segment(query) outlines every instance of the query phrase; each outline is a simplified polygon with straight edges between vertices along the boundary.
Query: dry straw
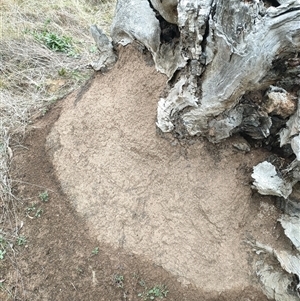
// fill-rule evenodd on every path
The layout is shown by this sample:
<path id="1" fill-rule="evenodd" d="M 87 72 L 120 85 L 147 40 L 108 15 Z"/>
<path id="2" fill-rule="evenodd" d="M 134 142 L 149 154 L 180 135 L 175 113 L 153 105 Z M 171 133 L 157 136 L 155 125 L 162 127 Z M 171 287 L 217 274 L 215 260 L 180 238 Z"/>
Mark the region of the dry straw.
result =
<path id="1" fill-rule="evenodd" d="M 13 180 L 10 176 L 10 163 L 13 158 L 13 145 L 20 146 L 28 125 L 35 115 L 43 114 L 48 110 L 49 106 L 83 84 L 90 77 L 92 70 L 87 68 L 92 61 L 97 59 L 97 51 L 89 32 L 90 25 L 96 24 L 108 34 L 115 5 L 115 1 L 86 0 L 66 0 L 36 1 L 2 0 L 0 7 L 0 32 L 1 36 L 0 47 L 0 210 L 0 238 L 8 242 L 9 249 L 6 255 L 15 266 L 13 240 L 18 236 L 21 222 L 16 213 L 18 200 L 14 196 L 12 188 Z M 61 51 L 54 51 L 50 49 L 53 45 L 58 47 L 62 46 Z M 62 48 L 68 43 L 68 48 Z M 16 289 L 14 295 L 19 294 Z M 19 275 L 16 267 L 16 274 Z"/>

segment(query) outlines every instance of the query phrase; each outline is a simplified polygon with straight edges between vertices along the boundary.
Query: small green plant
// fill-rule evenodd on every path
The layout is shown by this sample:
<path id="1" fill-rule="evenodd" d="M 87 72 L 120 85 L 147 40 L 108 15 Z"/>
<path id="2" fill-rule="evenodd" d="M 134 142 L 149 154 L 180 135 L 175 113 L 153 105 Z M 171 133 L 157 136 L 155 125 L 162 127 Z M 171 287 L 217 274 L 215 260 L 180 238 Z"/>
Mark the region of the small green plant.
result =
<path id="1" fill-rule="evenodd" d="M 97 255 L 99 252 L 99 247 L 97 247 L 92 250 L 92 255 Z"/>
<path id="2" fill-rule="evenodd" d="M 0 260 L 3 260 L 5 258 L 6 250 L 0 250 Z"/>
<path id="3" fill-rule="evenodd" d="M 119 274 L 115 275 L 114 276 L 114 283 L 118 286 L 116 287 L 123 288 L 124 286 L 124 276 L 122 275 L 117 275 Z"/>
<path id="4" fill-rule="evenodd" d="M 142 279 L 139 283 L 140 285 L 144 287 L 144 292 L 138 294 L 139 297 L 143 298 L 143 300 L 154 300 L 157 298 L 166 298 L 169 291 L 168 291 L 166 286 L 164 285 L 157 285 L 149 289 L 146 286 L 144 281 Z"/>
<path id="5" fill-rule="evenodd" d="M 68 73 L 66 68 L 62 68 L 58 70 L 58 75 L 64 77 L 68 74 L 66 73 Z"/>
<path id="6" fill-rule="evenodd" d="M 98 49 L 96 49 L 98 48 L 94 45 L 90 47 L 89 50 L 90 53 L 96 53 Z"/>
<path id="7" fill-rule="evenodd" d="M 47 191 L 45 191 L 39 194 L 40 201 L 41 200 L 43 202 L 48 202 L 49 198 L 49 195 Z"/>
<path id="8" fill-rule="evenodd" d="M 74 56 L 76 55 L 76 51 L 74 50 L 72 38 L 67 36 L 62 35 L 62 36 L 57 34 L 57 33 L 51 31 L 47 28 L 51 21 L 50 19 L 47 19 L 42 30 L 40 31 L 29 31 L 37 41 L 45 45 L 45 46 L 53 51 L 66 53 L 69 55 Z M 28 33 L 28 31 L 25 32 Z"/>
<path id="9" fill-rule="evenodd" d="M 25 209 L 25 210 L 27 218 L 28 217 L 32 219 L 35 217 L 37 217 L 35 218 L 41 217 L 42 213 L 43 213 L 43 209 L 41 208 L 37 208 L 37 204 L 34 203 Z M 34 216 L 30 215 L 33 214 L 34 214 Z"/>
<path id="10" fill-rule="evenodd" d="M 34 212 L 36 209 L 36 205 L 34 202 L 32 205 L 26 208 L 26 212 L 27 214 L 31 212 Z"/>
<path id="11" fill-rule="evenodd" d="M 27 241 L 25 236 L 19 236 L 16 240 L 16 242 L 18 246 L 22 246 L 26 244 Z"/>
<path id="12" fill-rule="evenodd" d="M 50 33 L 47 29 L 41 32 L 34 32 L 33 35 L 36 40 L 42 43 L 46 46 L 51 50 L 56 52 L 71 53 L 73 52 L 72 39 L 71 37 L 61 36 L 55 33 L 51 32 Z"/>
<path id="13" fill-rule="evenodd" d="M 41 112 L 43 116 L 45 116 L 49 109 L 46 107 L 45 107 L 41 109 Z"/>
<path id="14" fill-rule="evenodd" d="M 40 218 L 43 213 L 43 209 L 39 208 L 39 210 L 38 208 L 35 214 L 35 217 L 39 218 L 39 216 Z"/>
<path id="15" fill-rule="evenodd" d="M 36 211 L 36 204 L 34 203 L 32 204 L 25 209 L 25 212 L 26 216 L 30 218 L 31 219 L 35 218 L 34 217 L 30 215 Z"/>

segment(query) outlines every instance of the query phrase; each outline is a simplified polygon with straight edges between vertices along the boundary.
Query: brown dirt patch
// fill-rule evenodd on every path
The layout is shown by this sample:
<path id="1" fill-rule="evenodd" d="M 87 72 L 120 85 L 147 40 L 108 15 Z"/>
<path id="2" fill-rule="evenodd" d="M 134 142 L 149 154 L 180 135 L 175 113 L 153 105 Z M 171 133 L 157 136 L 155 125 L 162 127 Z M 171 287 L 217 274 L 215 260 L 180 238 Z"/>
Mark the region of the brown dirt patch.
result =
<path id="1" fill-rule="evenodd" d="M 23 205 L 23 212 L 34 202 L 44 210 L 41 217 L 31 219 L 24 214 L 24 233 L 28 238 L 27 247 L 20 253 L 19 268 L 23 276 L 24 300 L 142 300 L 136 295 L 143 290 L 138 281 L 144 280 L 148 287 L 163 283 L 168 286 L 169 293 L 166 300 L 268 300 L 261 293 L 255 277 L 252 265 L 253 257 L 250 247 L 243 242 L 248 238 L 254 237 L 264 243 L 281 244 L 283 240 L 282 230 L 275 227 L 278 214 L 270 199 L 251 194 L 249 170 L 267 154 L 256 150 L 248 154 L 239 153 L 232 149 L 230 142 L 216 146 L 200 140 L 177 141 L 168 135 L 164 138 L 157 134 L 155 128 L 155 117 L 157 100 L 165 85 L 165 78 L 144 62 L 142 55 L 132 48 L 126 48 L 121 52 L 119 61 L 112 71 L 104 75 L 97 75 L 86 92 L 76 104 L 76 95 L 72 95 L 60 103 L 43 118 L 35 123 L 24 143 L 26 148 L 15 151 L 13 166 L 14 176 L 18 178 L 17 193 L 26 198 Z M 46 189 L 49 193 L 49 202 L 41 202 L 37 196 Z M 115 274 L 124 276 L 124 285 L 121 289 L 114 280 Z M 92 250 L 98 246 L 100 252 L 96 255 L 91 255 Z"/>

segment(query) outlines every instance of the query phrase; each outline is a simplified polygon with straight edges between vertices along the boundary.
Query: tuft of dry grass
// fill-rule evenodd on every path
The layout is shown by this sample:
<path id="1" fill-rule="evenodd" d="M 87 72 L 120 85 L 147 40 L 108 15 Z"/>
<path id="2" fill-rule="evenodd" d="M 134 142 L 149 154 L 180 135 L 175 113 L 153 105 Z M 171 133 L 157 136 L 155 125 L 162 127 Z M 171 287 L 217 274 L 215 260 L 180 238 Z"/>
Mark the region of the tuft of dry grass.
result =
<path id="1" fill-rule="evenodd" d="M 15 282 L 21 282 L 15 259 L 14 242 L 17 237 L 22 226 L 17 213 L 17 200 L 13 194 L 12 189 L 13 179 L 10 178 L 10 162 L 13 157 L 12 140 L 16 137 L 24 136 L 27 126 L 35 116 L 44 115 L 51 105 L 84 83 L 94 73 L 88 67 L 92 60 L 97 60 L 97 49 L 90 34 L 89 29 L 92 24 L 98 24 L 108 35 L 116 1 L 100 0 L 54 0 L 48 1 L 24 0 L 2 0 L 0 8 L 0 143 L 0 239 L 6 242 L 7 249 L 6 258 L 14 265 Z M 50 49 L 46 42 L 37 37 L 44 37 L 46 33 L 60 41 L 69 40 L 72 52 L 57 52 Z M 8 287 L 6 287 L 7 294 L 11 296 Z M 0 267 L 4 262 L 0 259 Z M 13 299 L 17 294 L 15 290 Z"/>
<path id="2" fill-rule="evenodd" d="M 48 1 L 24 0 L 2 0 L 1 5 L 2 21 L 0 27 L 2 35 L 2 39 L 9 39 L 22 38 L 26 30 L 35 30 L 43 27 L 43 26 L 48 19 L 52 22 L 52 29 L 73 37 L 76 37 L 83 42 L 90 39 L 89 30 L 89 25 L 96 24 L 100 27 L 107 33 L 109 33 L 110 24 L 113 16 L 115 4 L 116 1 L 102 0 L 54 0 Z"/>

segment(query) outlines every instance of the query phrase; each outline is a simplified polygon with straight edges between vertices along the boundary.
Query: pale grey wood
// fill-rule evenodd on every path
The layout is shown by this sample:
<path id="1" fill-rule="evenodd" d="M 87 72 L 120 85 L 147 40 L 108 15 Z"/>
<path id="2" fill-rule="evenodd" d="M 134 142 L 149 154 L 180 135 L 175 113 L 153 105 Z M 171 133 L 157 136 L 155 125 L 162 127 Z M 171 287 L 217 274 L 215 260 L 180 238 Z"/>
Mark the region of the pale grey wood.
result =
<path id="1" fill-rule="evenodd" d="M 164 19 L 171 23 L 172 23 L 176 24 L 178 15 L 177 14 L 177 8 L 178 0 L 150 0 L 153 6 L 160 14 Z"/>
<path id="2" fill-rule="evenodd" d="M 255 166 L 253 170 L 252 177 L 254 180 L 253 184 L 260 194 L 265 195 L 272 195 L 282 197 L 286 199 L 292 192 L 292 183 L 283 179 L 282 177 L 278 175 L 275 166 L 269 162 L 265 161 Z"/>
<path id="3" fill-rule="evenodd" d="M 114 52 L 112 42 L 104 33 L 104 32 L 95 25 L 90 26 L 90 31 L 94 39 L 98 49 L 99 53 L 99 57 L 98 61 L 94 62 L 91 63 L 91 66 L 97 71 L 105 71 L 112 68 L 115 63 L 117 59 L 117 58 Z"/>
<path id="4" fill-rule="evenodd" d="M 166 132 L 174 130 L 174 125 L 180 119 L 188 134 L 193 135 L 199 134 L 206 136 L 212 141 L 217 142 L 231 135 L 233 130 L 241 125 L 241 111 L 234 108 L 246 92 L 267 88 L 279 79 L 280 74 L 272 71 L 275 60 L 287 57 L 292 54 L 296 55 L 300 49 L 300 0 L 294 0 L 280 1 L 281 5 L 276 7 L 268 5 L 261 0 L 246 1 L 232 0 L 172 0 L 166 1 L 154 0 L 150 3 L 168 20 L 177 24 L 180 36 L 169 43 L 161 42 L 161 34 L 163 30 L 148 0 L 119 0 L 112 28 L 112 36 L 115 42 L 125 45 L 133 41 L 137 41 L 148 49 L 152 54 L 157 69 L 172 79 L 175 71 L 180 70 L 176 80 L 178 84 L 171 88 L 168 96 L 159 101 L 157 116 L 157 125 L 162 131 Z M 222 133 L 218 133 L 219 123 L 211 121 L 215 118 L 222 121 L 226 128 Z M 263 131 L 265 136 L 269 135 L 267 126 Z M 294 75 L 300 75 L 296 69 Z"/>

